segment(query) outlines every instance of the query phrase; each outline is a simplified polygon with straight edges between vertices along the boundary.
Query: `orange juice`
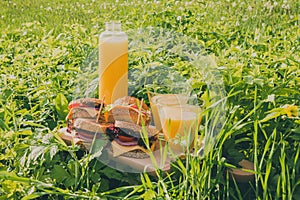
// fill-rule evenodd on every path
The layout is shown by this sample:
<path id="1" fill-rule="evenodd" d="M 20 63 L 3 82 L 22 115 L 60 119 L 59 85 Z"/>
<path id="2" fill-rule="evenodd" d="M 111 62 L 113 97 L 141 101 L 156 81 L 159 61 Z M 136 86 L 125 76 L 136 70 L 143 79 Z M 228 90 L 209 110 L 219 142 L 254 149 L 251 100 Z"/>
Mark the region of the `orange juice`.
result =
<path id="1" fill-rule="evenodd" d="M 115 23 L 111 24 L 107 24 L 107 30 L 100 35 L 99 44 L 99 98 L 101 99 L 105 96 L 105 104 L 112 104 L 115 100 L 124 96 L 128 95 L 128 39 L 126 34 L 120 30 L 120 23 Z"/>
<path id="2" fill-rule="evenodd" d="M 191 148 L 195 137 L 197 135 L 196 130 L 197 126 L 199 126 L 200 122 L 200 107 L 186 104 L 185 105 L 173 106 L 164 106 L 159 110 L 160 118 L 163 129 L 164 136 L 166 140 L 171 151 L 176 155 L 182 155 L 186 150 Z"/>
<path id="3" fill-rule="evenodd" d="M 166 107 L 162 108 L 162 112 L 164 113 L 161 117 L 161 121 L 163 129 L 164 134 L 166 139 L 171 139 L 176 137 L 176 134 L 180 134 L 181 136 L 185 136 L 183 135 L 186 134 L 190 133 L 190 131 L 195 131 L 196 127 L 199 123 L 197 111 L 188 110 L 182 110 L 181 108 L 174 106 L 169 106 L 171 107 Z"/>

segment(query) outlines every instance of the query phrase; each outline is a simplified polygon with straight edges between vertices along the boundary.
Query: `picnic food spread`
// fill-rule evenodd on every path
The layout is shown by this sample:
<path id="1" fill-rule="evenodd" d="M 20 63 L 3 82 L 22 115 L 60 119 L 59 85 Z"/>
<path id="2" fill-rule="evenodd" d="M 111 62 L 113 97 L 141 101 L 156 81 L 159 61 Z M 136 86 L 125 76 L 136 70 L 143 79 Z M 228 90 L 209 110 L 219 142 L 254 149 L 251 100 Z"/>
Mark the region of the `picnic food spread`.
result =
<path id="1" fill-rule="evenodd" d="M 92 98 L 83 98 L 71 101 L 68 107 L 70 110 L 67 116 L 67 132 L 72 135 L 72 137 L 77 138 L 79 142 L 91 143 L 95 140 L 99 139 L 112 141 L 109 148 L 112 150 L 114 158 L 115 157 L 122 155 L 129 157 L 140 158 L 148 157 L 149 151 L 154 150 L 159 131 L 154 128 L 149 126 L 151 119 L 151 115 L 149 107 L 142 101 L 134 97 L 126 96 L 116 100 L 113 104 L 107 105 L 100 99 Z"/>
<path id="2" fill-rule="evenodd" d="M 155 151 L 165 146 L 175 154 L 180 155 L 192 150 L 191 145 L 196 137 L 198 141 L 197 131 L 201 121 L 200 113 L 201 109 L 198 104 L 192 105 L 187 94 L 148 94 L 151 107 L 153 113 L 144 101 L 128 95 L 128 36 L 122 31 L 120 22 L 110 22 L 106 24 L 106 30 L 99 36 L 99 98 L 82 98 L 71 101 L 68 106 L 69 110 L 67 117 L 67 128 L 61 129 L 62 134 L 61 137 L 67 142 L 71 141 L 82 145 L 86 149 L 91 148 L 95 141 L 103 140 L 107 141 L 105 148 L 111 160 L 117 160 L 118 164 L 125 163 L 136 169 L 143 171 L 147 168 L 151 171 L 155 170 L 153 163 L 153 157 L 149 158 L 151 153 L 155 157 L 157 166 L 159 165 L 164 171 L 170 169 L 170 162 L 172 161 L 170 157 L 162 157 L 161 151 Z M 253 179 L 253 173 L 245 170 L 253 170 L 253 163 L 243 159 L 239 164 L 244 169 L 231 169 L 227 171 L 239 182 L 246 182 Z M 152 114 L 154 118 L 154 126 L 150 126 Z M 158 135 L 164 136 L 164 139 L 160 140 Z M 177 139 L 181 139 L 181 143 L 176 143 Z M 189 134 L 187 138 L 184 139 L 185 134 Z"/>

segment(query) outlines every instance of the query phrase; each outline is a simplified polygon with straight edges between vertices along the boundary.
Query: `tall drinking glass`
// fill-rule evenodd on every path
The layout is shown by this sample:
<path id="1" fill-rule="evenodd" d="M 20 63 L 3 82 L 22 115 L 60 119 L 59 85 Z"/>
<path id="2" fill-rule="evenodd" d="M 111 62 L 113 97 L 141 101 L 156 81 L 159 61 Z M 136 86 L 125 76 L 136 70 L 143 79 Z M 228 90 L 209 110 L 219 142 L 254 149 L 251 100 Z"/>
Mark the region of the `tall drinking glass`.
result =
<path id="1" fill-rule="evenodd" d="M 194 140 L 197 136 L 198 132 L 198 128 L 200 124 L 201 120 L 201 107 L 196 105 L 191 105 L 186 103 L 182 104 L 174 105 L 160 103 L 158 109 L 160 121 L 164 135 L 165 139 L 168 143 L 173 153 L 179 154 L 183 153 L 192 146 Z"/>

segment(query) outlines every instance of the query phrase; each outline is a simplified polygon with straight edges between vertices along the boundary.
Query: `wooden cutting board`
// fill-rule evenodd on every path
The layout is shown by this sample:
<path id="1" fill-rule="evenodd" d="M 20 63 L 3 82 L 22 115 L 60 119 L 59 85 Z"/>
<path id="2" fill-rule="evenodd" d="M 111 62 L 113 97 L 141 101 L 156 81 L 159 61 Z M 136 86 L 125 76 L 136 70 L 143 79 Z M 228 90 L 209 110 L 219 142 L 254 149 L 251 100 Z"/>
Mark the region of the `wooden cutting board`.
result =
<path id="1" fill-rule="evenodd" d="M 112 162 L 119 163 L 123 165 L 127 165 L 138 172 L 145 172 L 149 173 L 153 172 L 158 168 L 164 171 L 166 171 L 170 170 L 170 163 L 172 159 L 171 158 L 167 156 L 163 156 L 163 153 L 158 149 L 157 149 L 152 153 L 150 157 L 146 158 L 132 158 L 124 156 L 114 156 L 112 151 L 110 147 L 109 149 L 107 146 L 107 154 L 109 158 Z M 90 144 L 85 142 L 71 134 L 67 132 L 67 128 L 63 128 L 59 130 L 60 134 L 60 136 L 68 145 L 73 144 L 71 143 L 80 145 L 83 149 L 87 150 L 90 148 Z"/>

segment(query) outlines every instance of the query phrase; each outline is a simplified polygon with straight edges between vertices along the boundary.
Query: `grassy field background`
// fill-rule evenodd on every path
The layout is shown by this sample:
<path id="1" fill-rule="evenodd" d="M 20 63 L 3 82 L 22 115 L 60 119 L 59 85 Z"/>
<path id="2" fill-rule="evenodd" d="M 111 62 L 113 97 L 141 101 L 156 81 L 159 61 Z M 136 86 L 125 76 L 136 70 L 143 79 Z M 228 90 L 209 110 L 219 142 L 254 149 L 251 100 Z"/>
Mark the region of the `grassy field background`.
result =
<path id="1" fill-rule="evenodd" d="M 300 94 L 300 38 L 299 19 L 300 2 L 295 0 L 265 1 L 168 1 L 164 0 L 158 1 L 73 1 L 61 0 L 52 1 L 9 0 L 0 2 L 0 67 L 1 72 L 0 87 L 0 199 L 33 199 L 38 198 L 59 199 L 109 198 L 178 199 L 300 199 L 300 121 L 299 116 Z M 214 149 L 203 158 L 191 158 L 175 162 L 173 172 L 165 175 L 158 171 L 156 177 L 140 174 L 122 173 L 102 164 L 91 154 L 86 154 L 76 146 L 67 146 L 57 138 L 57 129 L 65 125 L 66 104 L 75 96 L 74 88 L 78 83 L 78 75 L 88 72 L 85 64 L 98 46 L 98 34 L 104 30 L 104 21 L 121 20 L 125 32 L 150 27 L 155 27 L 185 35 L 197 42 L 207 54 L 214 55 L 226 92 L 227 107 L 224 126 L 220 129 Z M 180 74 L 185 77 L 194 79 L 193 88 L 201 94 L 207 90 L 205 80 L 189 67 L 183 58 L 174 57 L 158 52 L 150 52 L 151 56 L 138 54 L 130 55 L 129 68 L 142 72 L 146 64 L 141 64 L 145 60 L 150 63 L 159 63 Z M 236 183 L 225 171 L 234 166 L 243 158 L 253 161 L 255 165 L 255 180 L 248 183 Z M 135 78 L 137 82 L 148 76 L 138 72 Z M 141 89 L 136 95 L 144 96 L 146 92 Z M 152 49 L 157 49 L 156 44 L 152 44 Z"/>

